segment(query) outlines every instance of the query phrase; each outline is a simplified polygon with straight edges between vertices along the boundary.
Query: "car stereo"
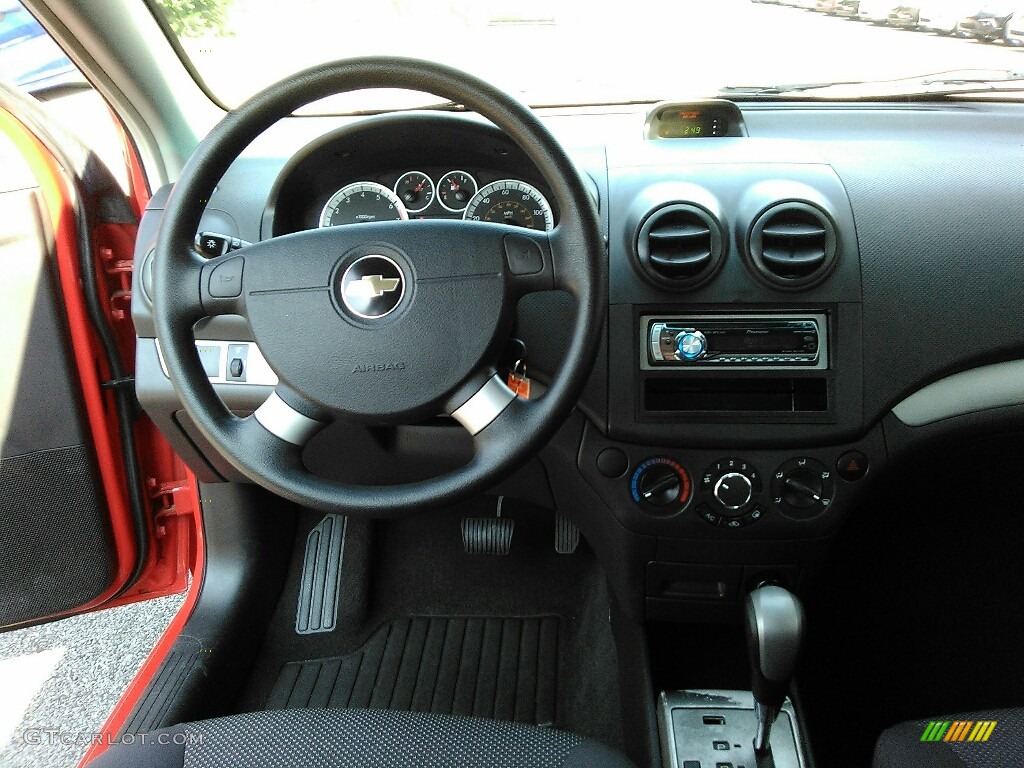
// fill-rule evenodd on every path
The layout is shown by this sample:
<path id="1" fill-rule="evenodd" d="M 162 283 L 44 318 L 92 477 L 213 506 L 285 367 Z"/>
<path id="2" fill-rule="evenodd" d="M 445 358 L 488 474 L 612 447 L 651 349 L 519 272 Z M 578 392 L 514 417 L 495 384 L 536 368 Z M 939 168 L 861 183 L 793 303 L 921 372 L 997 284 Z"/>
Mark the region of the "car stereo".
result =
<path id="1" fill-rule="evenodd" d="M 646 370 L 694 368 L 723 368 L 790 369 L 795 368 L 824 369 L 828 368 L 827 319 L 824 314 L 739 314 L 729 315 L 641 316 L 641 368 Z"/>

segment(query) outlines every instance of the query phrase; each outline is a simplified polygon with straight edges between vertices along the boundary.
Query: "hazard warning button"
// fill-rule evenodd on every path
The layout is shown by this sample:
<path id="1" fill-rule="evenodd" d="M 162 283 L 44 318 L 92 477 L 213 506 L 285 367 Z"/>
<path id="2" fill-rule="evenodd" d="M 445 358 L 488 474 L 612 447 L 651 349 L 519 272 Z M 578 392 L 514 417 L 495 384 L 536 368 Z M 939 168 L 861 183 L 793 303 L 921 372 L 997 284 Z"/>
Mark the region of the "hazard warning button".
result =
<path id="1" fill-rule="evenodd" d="M 840 456 L 837 462 L 837 472 L 841 478 L 847 481 L 852 482 L 862 479 L 867 473 L 869 464 L 866 456 L 859 451 L 849 451 Z"/>

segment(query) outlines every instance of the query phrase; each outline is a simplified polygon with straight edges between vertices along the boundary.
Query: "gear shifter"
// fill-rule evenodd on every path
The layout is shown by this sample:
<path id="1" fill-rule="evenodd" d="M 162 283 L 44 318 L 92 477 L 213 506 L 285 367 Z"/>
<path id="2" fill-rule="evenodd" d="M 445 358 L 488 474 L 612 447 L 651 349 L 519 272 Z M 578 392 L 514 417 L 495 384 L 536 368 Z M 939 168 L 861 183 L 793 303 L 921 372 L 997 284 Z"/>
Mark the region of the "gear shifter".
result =
<path id="1" fill-rule="evenodd" d="M 800 601 L 789 591 L 781 587 L 768 585 L 754 590 L 748 595 L 746 605 L 746 631 L 752 678 L 752 688 L 758 725 L 754 741 L 754 750 L 757 755 L 764 755 L 770 751 L 770 732 L 787 694 L 799 653 L 804 627 L 804 612 Z"/>

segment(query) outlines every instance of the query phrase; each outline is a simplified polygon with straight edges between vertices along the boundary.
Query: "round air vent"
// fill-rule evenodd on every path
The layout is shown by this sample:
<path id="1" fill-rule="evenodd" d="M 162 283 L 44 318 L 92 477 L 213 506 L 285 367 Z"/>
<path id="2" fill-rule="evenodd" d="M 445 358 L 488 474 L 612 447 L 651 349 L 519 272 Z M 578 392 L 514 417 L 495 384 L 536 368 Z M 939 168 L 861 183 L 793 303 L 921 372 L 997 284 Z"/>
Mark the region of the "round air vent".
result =
<path id="1" fill-rule="evenodd" d="M 751 228 L 748 243 L 748 252 L 757 272 L 776 285 L 792 288 L 807 287 L 823 278 L 833 265 L 837 252 L 837 240 L 835 228 L 830 218 L 820 209 L 809 204 L 797 202 L 788 202 L 773 206 L 760 215 Z"/>
<path id="2" fill-rule="evenodd" d="M 660 284 L 680 288 L 690 288 L 708 279 L 715 271 L 723 256 L 723 235 L 719 224 L 711 214 L 702 208 L 692 204 L 676 203 L 657 209 L 644 220 L 637 233 L 636 252 L 641 267 L 648 276 Z"/>

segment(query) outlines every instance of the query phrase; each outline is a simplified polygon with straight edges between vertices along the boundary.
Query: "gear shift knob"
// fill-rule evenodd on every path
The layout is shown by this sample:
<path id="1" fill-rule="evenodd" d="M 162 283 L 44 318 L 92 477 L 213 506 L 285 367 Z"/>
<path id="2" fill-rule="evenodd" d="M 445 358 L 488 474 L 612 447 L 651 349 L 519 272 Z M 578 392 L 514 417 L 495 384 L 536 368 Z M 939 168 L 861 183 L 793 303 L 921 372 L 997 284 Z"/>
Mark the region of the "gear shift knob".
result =
<path id="1" fill-rule="evenodd" d="M 794 672 L 801 644 L 805 619 L 802 604 L 791 592 L 779 586 L 763 586 L 748 594 L 746 605 L 746 631 L 752 678 L 752 689 L 758 721 L 758 729 L 754 742 L 755 752 L 762 753 L 769 749 L 770 731 L 784 701 Z"/>

